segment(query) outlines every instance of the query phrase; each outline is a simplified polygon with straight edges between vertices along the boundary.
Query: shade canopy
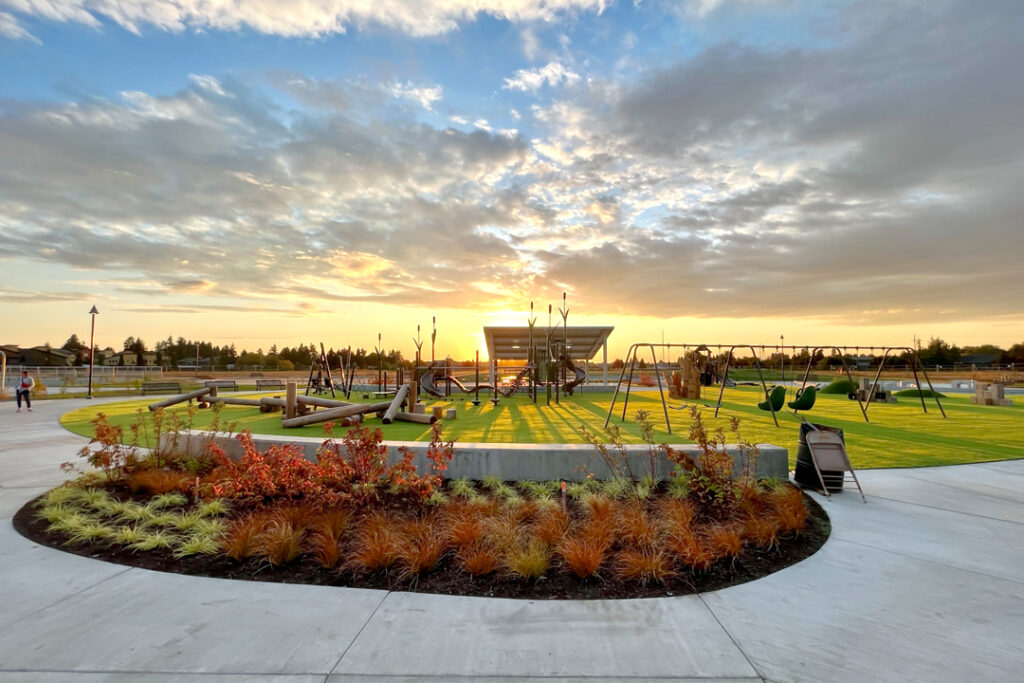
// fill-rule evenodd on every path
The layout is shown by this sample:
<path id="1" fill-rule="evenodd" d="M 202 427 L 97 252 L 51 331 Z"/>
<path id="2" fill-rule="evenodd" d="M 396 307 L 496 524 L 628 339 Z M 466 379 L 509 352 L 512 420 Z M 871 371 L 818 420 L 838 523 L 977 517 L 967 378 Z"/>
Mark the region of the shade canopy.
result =
<path id="1" fill-rule="evenodd" d="M 528 325 L 520 327 L 484 327 L 484 334 L 489 358 L 493 360 L 528 360 L 530 332 Z M 591 360 L 602 347 L 613 330 L 613 326 L 570 326 L 564 329 L 560 326 L 551 330 L 552 339 L 560 341 L 567 337 L 571 358 L 585 360 Z M 543 347 L 547 329 L 538 325 L 534 330 L 534 345 Z"/>

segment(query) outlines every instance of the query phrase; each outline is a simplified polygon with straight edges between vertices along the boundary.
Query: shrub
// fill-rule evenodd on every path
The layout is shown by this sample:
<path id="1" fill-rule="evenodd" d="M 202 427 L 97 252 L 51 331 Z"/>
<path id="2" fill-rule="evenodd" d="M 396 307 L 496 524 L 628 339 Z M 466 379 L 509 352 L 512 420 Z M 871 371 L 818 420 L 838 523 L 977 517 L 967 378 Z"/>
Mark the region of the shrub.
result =
<path id="1" fill-rule="evenodd" d="M 134 443 L 125 442 L 123 428 L 109 424 L 105 414 L 101 412 L 96 415 L 91 422 L 94 428 L 94 435 L 87 445 L 79 451 L 79 456 L 84 459 L 93 467 L 102 471 L 107 481 L 118 481 L 139 463 L 138 451 Z M 62 470 L 66 472 L 79 471 L 74 463 L 69 462 L 61 465 Z"/>
<path id="2" fill-rule="evenodd" d="M 579 578 L 586 578 L 597 574 L 605 559 L 607 547 L 604 543 L 585 537 L 565 539 L 558 547 L 558 551 L 565 565 Z"/>
<path id="3" fill-rule="evenodd" d="M 616 575 L 623 580 L 634 581 L 645 584 L 651 581 L 663 582 L 673 574 L 670 558 L 665 552 L 658 550 L 631 550 L 627 549 L 619 552 L 616 558 L 615 567 Z"/>
<path id="4" fill-rule="evenodd" d="M 857 384 L 846 378 L 842 378 L 834 381 L 819 390 L 818 393 L 823 394 L 828 394 L 847 395 L 852 392 L 856 392 L 859 388 Z"/>

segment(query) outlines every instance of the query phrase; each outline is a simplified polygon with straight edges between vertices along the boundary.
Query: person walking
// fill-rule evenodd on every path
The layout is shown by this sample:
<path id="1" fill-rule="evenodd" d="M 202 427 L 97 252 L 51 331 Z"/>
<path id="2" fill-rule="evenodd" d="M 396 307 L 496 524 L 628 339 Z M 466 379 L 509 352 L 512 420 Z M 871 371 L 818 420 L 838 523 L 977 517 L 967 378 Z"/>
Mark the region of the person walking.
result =
<path id="1" fill-rule="evenodd" d="M 23 396 L 28 412 L 32 411 L 30 396 L 31 391 L 34 387 L 34 380 L 29 374 L 27 370 L 22 370 L 22 376 L 16 386 L 16 390 L 17 412 L 21 412 L 22 408 L 21 406 Z"/>

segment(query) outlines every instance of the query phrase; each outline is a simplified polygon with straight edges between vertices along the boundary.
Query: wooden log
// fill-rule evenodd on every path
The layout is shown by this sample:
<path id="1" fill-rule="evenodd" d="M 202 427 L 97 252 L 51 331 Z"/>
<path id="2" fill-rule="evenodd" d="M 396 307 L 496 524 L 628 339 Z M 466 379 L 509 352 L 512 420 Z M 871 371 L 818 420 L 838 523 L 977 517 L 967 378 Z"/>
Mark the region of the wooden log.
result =
<path id="1" fill-rule="evenodd" d="M 271 406 L 279 408 L 284 408 L 286 405 L 286 401 L 278 397 L 261 397 L 259 400 L 260 404 L 266 406 Z"/>
<path id="2" fill-rule="evenodd" d="M 353 405 L 351 402 L 342 401 L 320 397 L 297 395 L 297 403 L 323 407 L 339 407 Z"/>
<path id="3" fill-rule="evenodd" d="M 437 420 L 434 416 L 423 413 L 397 412 L 394 417 L 394 421 L 400 421 L 424 424 L 434 424 Z"/>
<path id="4" fill-rule="evenodd" d="M 289 419 L 282 419 L 282 426 L 288 428 L 301 426 L 372 412 L 383 412 L 389 407 L 390 402 L 371 404 L 356 404 L 323 410 Z"/>
<path id="5" fill-rule="evenodd" d="M 290 419 L 296 417 L 297 409 L 297 382 L 288 382 L 286 385 L 286 395 L 285 412 L 284 419 Z"/>
<path id="6" fill-rule="evenodd" d="M 228 397 L 218 397 L 212 402 L 220 402 L 229 405 L 233 405 L 253 407 L 262 407 L 263 405 L 259 399 L 251 399 Z"/>
<path id="7" fill-rule="evenodd" d="M 403 384 L 399 388 L 396 393 L 388 408 L 382 417 L 383 424 L 391 424 L 395 415 L 399 410 L 405 400 L 409 390 L 409 385 Z"/>
<path id="8" fill-rule="evenodd" d="M 148 408 L 151 412 L 158 409 L 168 407 L 192 399 L 197 399 L 210 393 L 211 389 L 208 386 L 200 389 L 163 400 L 149 405 Z"/>
<path id="9" fill-rule="evenodd" d="M 407 383 L 409 388 L 408 397 L 408 403 L 410 407 L 410 412 L 415 412 L 414 407 L 418 401 L 418 384 L 415 380 L 415 370 L 413 374 L 414 380 Z"/>

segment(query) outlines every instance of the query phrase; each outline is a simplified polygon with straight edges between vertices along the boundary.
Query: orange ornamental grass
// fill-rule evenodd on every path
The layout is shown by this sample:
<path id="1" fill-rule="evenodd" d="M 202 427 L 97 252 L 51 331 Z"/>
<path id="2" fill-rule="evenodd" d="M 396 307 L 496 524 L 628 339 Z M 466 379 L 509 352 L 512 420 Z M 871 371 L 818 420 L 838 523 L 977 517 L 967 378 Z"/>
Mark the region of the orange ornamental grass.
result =
<path id="1" fill-rule="evenodd" d="M 324 525 L 314 525 L 306 537 L 306 544 L 311 553 L 324 568 L 333 568 L 338 564 L 341 558 L 341 551 L 340 538 L 331 527 Z"/>
<path id="2" fill-rule="evenodd" d="M 482 538 L 484 525 L 482 517 L 472 514 L 452 516 L 447 517 L 446 534 L 449 542 L 457 548 L 462 548 L 474 545 Z"/>
<path id="3" fill-rule="evenodd" d="M 558 552 L 567 568 L 579 578 L 584 579 L 596 575 L 604 562 L 607 554 L 607 547 L 604 543 L 584 537 L 566 538 L 558 547 Z"/>
<path id="4" fill-rule="evenodd" d="M 283 566 L 295 560 L 300 554 L 302 550 L 304 530 L 296 527 L 283 516 L 275 515 L 260 533 L 257 539 L 257 552 L 264 557 L 272 566 Z"/>
<path id="5" fill-rule="evenodd" d="M 693 530 L 669 535 L 664 541 L 668 550 L 680 559 L 680 561 L 691 569 L 697 571 L 706 571 L 718 560 L 700 537 Z"/>
<path id="6" fill-rule="evenodd" d="M 269 521 L 268 513 L 251 513 L 233 521 L 228 528 L 224 542 L 225 552 L 228 556 L 240 561 L 256 554 L 258 547 L 258 539 Z"/>
<path id="7" fill-rule="evenodd" d="M 658 539 L 658 526 L 656 522 L 648 513 L 643 503 L 636 501 L 621 506 L 618 511 L 617 522 L 622 542 L 630 547 L 642 549 L 652 549 Z"/>
<path id="8" fill-rule="evenodd" d="M 569 523 L 568 514 L 559 507 L 551 507 L 540 511 L 536 516 L 530 530 L 532 537 L 549 546 L 554 546 L 563 540 Z"/>
<path id="9" fill-rule="evenodd" d="M 405 523 L 401 527 L 398 540 L 398 557 L 404 566 L 406 574 L 415 575 L 430 571 L 435 567 L 447 548 L 440 524 L 434 516 Z"/>
<path id="10" fill-rule="evenodd" d="M 125 481 L 132 492 L 140 492 L 145 494 L 158 495 L 172 492 L 183 491 L 187 489 L 192 477 L 182 473 L 159 469 L 146 469 L 128 475 Z"/>
<path id="11" fill-rule="evenodd" d="M 499 554 L 489 545 L 481 543 L 461 548 L 457 554 L 459 564 L 466 572 L 474 576 L 483 576 L 492 573 L 498 569 L 500 561 Z"/>
<path id="12" fill-rule="evenodd" d="M 660 550 L 631 550 L 627 549 L 619 552 L 615 559 L 615 573 L 622 580 L 639 582 L 645 584 L 651 581 L 658 582 L 663 582 L 675 573 L 672 567 L 671 559 L 668 553 Z"/>
<path id="13" fill-rule="evenodd" d="M 778 539 L 779 528 L 775 516 L 762 515 L 747 517 L 742 524 L 742 535 L 745 541 L 755 546 L 763 548 L 770 548 L 774 546 Z"/>
<path id="14" fill-rule="evenodd" d="M 779 528 L 782 533 L 794 533 L 798 534 L 803 530 L 809 514 L 801 491 L 790 485 L 786 485 L 773 492 L 771 498 Z"/>
<path id="15" fill-rule="evenodd" d="M 373 512 L 368 515 L 357 525 L 346 566 L 356 572 L 371 572 L 389 568 L 399 559 L 399 537 L 396 529 L 401 520 L 395 514 L 384 512 Z"/>
<path id="16" fill-rule="evenodd" d="M 658 514 L 662 531 L 669 534 L 688 532 L 696 515 L 696 508 L 692 502 L 684 499 L 667 498 L 658 502 Z"/>
<path id="17" fill-rule="evenodd" d="M 738 525 L 730 523 L 716 523 L 710 525 L 705 531 L 708 550 L 716 557 L 731 559 L 736 557 L 742 552 L 743 546 L 741 529 Z"/>

